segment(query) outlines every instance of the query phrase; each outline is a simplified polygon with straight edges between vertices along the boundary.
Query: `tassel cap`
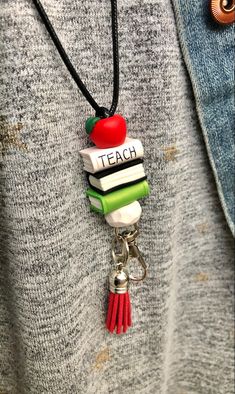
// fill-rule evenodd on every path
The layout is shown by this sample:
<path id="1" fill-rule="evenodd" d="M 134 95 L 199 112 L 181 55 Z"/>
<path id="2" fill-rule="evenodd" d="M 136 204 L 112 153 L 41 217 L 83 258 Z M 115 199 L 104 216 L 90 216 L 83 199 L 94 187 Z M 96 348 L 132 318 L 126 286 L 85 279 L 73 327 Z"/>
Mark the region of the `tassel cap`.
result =
<path id="1" fill-rule="evenodd" d="M 119 294 L 123 294 L 127 292 L 129 287 L 129 276 L 128 272 L 125 268 L 121 268 L 123 269 L 113 270 L 111 273 L 109 279 L 110 290 L 112 293 Z"/>
<path id="2" fill-rule="evenodd" d="M 112 271 L 109 278 L 110 288 L 107 317 L 106 320 L 106 326 L 109 331 L 113 333 L 116 327 L 116 333 L 119 334 L 126 332 L 128 328 L 132 325 L 131 310 L 131 306 L 130 299 L 128 291 L 129 281 L 129 276 L 127 270 L 121 266 L 116 269 L 117 270 Z"/>

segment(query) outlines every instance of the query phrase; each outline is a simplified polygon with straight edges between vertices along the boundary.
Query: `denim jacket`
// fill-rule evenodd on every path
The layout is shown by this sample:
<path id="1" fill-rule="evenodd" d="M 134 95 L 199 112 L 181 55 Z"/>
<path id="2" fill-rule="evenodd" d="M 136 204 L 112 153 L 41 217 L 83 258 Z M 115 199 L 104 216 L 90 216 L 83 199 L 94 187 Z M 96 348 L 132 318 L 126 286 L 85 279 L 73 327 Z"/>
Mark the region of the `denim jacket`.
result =
<path id="1" fill-rule="evenodd" d="M 191 0 L 186 3 L 185 0 L 173 0 L 177 23 L 181 47 L 194 92 L 197 110 L 210 162 L 214 175 L 221 203 L 229 226 L 234 236 L 234 206 L 235 174 L 234 168 L 235 164 L 234 157 L 234 55 L 233 37 L 234 31 L 233 25 L 220 25 L 214 22 L 210 13 L 208 0 Z"/>

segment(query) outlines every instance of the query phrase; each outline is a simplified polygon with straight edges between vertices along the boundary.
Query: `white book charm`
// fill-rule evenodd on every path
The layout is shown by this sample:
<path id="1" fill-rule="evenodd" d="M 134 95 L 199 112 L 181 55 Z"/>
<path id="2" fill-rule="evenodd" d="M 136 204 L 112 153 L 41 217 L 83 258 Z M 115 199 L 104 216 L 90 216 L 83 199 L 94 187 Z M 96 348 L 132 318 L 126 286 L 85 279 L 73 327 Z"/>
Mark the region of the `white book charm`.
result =
<path id="1" fill-rule="evenodd" d="M 91 173 L 95 173 L 111 167 L 113 167 L 124 163 L 130 161 L 143 157 L 144 153 L 142 144 L 140 140 L 136 139 L 126 138 L 125 142 L 121 145 L 113 148 L 101 149 L 95 147 L 91 147 L 80 151 L 80 153 L 83 159 L 84 167 L 85 171 Z"/>

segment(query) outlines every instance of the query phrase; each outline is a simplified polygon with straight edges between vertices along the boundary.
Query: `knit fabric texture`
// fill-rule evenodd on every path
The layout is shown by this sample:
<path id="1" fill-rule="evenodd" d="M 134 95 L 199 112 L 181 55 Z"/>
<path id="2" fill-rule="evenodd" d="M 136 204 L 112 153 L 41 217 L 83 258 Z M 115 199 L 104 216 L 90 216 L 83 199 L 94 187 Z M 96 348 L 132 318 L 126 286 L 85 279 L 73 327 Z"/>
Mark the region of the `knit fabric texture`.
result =
<path id="1" fill-rule="evenodd" d="M 95 113 L 80 93 L 60 58 L 32 2 L 28 0 L 6 0 L 1 2 L 1 30 L 0 66 L 1 70 L 0 105 L 1 109 L 0 128 L 1 144 L 0 281 L 0 394 L 7 394 L 134 394 L 230 394 L 234 393 L 233 376 L 234 315 L 233 310 L 233 241 L 222 211 L 199 125 L 191 85 L 180 50 L 171 0 L 119 0 L 120 76 L 121 82 L 118 112 L 127 119 L 129 137 L 141 139 L 145 150 L 145 168 L 152 194 L 142 201 L 143 214 L 140 223 L 139 245 L 149 267 L 148 278 L 142 283 L 130 287 L 133 315 L 133 327 L 124 335 L 110 334 L 105 328 L 108 291 L 108 277 L 111 267 L 111 241 L 114 233 L 102 216 L 91 212 L 85 193 L 87 183 L 79 151 L 90 146 L 84 127 L 86 119 Z M 110 3 L 106 1 L 43 0 L 43 4 L 67 52 L 80 75 L 100 105 L 110 107 L 112 95 L 112 57 Z"/>

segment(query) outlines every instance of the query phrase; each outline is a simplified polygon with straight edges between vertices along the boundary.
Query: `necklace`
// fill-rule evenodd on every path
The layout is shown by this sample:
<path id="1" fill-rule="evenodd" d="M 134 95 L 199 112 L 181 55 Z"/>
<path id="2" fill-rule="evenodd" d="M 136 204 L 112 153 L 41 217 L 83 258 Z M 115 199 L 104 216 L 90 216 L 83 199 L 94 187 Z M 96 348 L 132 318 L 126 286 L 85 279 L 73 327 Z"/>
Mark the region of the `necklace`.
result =
<path id="1" fill-rule="evenodd" d="M 138 200 L 145 197 L 149 194 L 149 188 L 143 166 L 143 147 L 140 140 L 127 137 L 126 120 L 120 115 L 115 113 L 118 104 L 119 92 L 119 62 L 117 8 L 117 0 L 111 0 L 112 37 L 113 49 L 113 97 L 110 109 L 98 105 L 82 81 L 66 53 L 40 1 L 33 0 L 45 26 L 63 61 L 79 89 L 95 111 L 95 116 L 87 118 L 85 125 L 86 131 L 94 145 L 79 152 L 83 160 L 89 186 L 86 192 L 90 202 L 91 210 L 103 215 L 107 223 L 114 228 L 114 236 L 112 242 L 112 258 L 114 266 L 109 277 L 109 287 L 108 308 L 105 326 L 112 334 L 115 330 L 117 334 L 124 333 L 132 325 L 131 306 L 129 294 L 129 283 L 143 281 L 147 273 L 147 267 L 137 244 L 137 238 L 139 234 L 138 222 L 142 211 Z M 137 277 L 130 274 L 128 267 L 129 263 L 132 259 L 138 262 L 142 268 L 142 275 Z"/>

